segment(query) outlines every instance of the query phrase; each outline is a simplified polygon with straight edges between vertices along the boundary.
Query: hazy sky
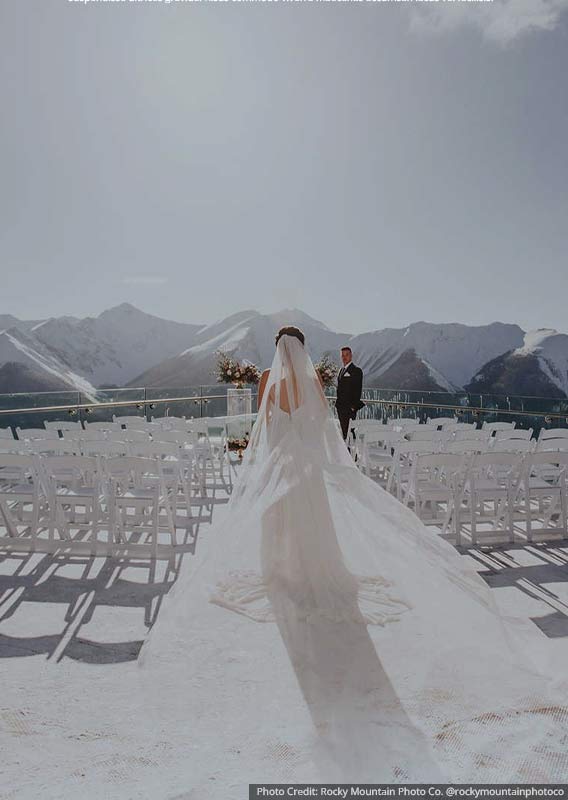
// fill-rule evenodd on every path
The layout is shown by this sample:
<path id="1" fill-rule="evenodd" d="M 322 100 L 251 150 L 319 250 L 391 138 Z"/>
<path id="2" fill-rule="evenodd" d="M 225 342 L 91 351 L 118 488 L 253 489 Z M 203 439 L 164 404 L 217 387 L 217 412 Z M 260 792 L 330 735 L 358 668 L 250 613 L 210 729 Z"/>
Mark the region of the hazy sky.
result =
<path id="1" fill-rule="evenodd" d="M 295 305 L 339 330 L 355 332 L 425 320 L 480 324 L 499 319 L 530 327 L 552 326 L 568 332 L 568 0 L 496 0 L 492 2 L 221 2 L 0 0 L 0 264 L 2 271 L 0 312 L 27 318 L 95 314 L 124 300 L 163 317 L 198 323 L 212 322 L 245 307 L 267 312 Z"/>

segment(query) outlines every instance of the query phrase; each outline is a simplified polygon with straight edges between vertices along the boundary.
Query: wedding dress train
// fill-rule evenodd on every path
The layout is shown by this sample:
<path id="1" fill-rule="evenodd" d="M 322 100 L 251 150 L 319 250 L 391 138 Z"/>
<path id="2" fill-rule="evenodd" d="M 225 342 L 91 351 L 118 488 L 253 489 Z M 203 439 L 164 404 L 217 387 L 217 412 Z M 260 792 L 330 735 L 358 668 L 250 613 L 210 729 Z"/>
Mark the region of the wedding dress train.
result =
<path id="1" fill-rule="evenodd" d="M 259 782 L 560 782 L 568 779 L 568 683 L 547 664 L 541 631 L 499 614 L 491 590 L 465 558 L 356 467 L 333 420 L 310 359 L 299 340 L 287 335 L 280 339 L 261 406 L 226 515 L 221 523 L 213 526 L 171 590 L 141 651 L 139 675 L 147 709 L 165 736 L 184 731 L 194 788 L 200 796 L 223 797 L 228 790 Z"/>

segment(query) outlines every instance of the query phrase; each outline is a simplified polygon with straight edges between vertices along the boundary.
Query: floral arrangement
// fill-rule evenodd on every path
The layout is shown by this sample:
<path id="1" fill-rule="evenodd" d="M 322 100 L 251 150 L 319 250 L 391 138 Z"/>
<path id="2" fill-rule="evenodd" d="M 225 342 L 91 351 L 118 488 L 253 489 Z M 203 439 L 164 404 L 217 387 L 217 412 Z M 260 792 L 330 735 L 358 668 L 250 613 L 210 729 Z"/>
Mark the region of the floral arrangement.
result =
<path id="1" fill-rule="evenodd" d="M 329 356 L 325 355 L 314 365 L 316 372 L 320 375 L 323 384 L 325 388 L 332 386 L 334 383 L 339 371 L 337 365 L 331 360 Z"/>
<path id="2" fill-rule="evenodd" d="M 219 351 L 217 355 L 217 381 L 221 383 L 231 383 L 241 387 L 247 384 L 258 384 L 261 376 L 260 370 L 253 364 L 246 360 L 239 362 L 223 351 Z"/>
<path id="3" fill-rule="evenodd" d="M 230 437 L 227 440 L 227 447 L 229 451 L 236 451 L 240 460 L 242 458 L 244 449 L 248 446 L 248 443 L 250 438 L 247 432 L 244 437 L 240 438 Z"/>

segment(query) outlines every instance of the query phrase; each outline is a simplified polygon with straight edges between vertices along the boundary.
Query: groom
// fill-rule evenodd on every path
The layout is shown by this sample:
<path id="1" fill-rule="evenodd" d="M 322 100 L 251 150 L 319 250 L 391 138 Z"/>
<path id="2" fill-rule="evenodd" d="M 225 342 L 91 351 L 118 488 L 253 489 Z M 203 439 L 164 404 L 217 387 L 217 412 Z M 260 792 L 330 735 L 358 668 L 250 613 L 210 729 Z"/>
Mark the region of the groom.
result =
<path id="1" fill-rule="evenodd" d="M 362 370 L 352 362 L 352 352 L 350 347 L 346 346 L 341 348 L 341 358 L 343 366 L 339 373 L 337 381 L 337 390 L 336 407 L 344 440 L 348 437 L 350 419 L 355 419 L 357 411 L 364 407 L 365 403 L 361 401 L 363 374 Z"/>

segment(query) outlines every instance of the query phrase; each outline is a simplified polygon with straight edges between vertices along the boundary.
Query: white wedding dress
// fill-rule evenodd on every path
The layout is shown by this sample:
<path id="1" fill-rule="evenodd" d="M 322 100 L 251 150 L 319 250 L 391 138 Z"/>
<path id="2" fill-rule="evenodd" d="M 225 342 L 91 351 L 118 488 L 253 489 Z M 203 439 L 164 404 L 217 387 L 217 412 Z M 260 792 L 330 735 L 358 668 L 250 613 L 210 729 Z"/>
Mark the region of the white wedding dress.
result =
<path id="1" fill-rule="evenodd" d="M 280 338 L 262 403 L 225 518 L 199 541 L 196 556 L 188 557 L 141 651 L 138 671 L 145 704 L 165 737 L 184 730 L 194 796 L 220 798 L 255 782 L 560 782 L 568 780 L 565 754 L 568 749 L 568 684 L 551 670 L 542 654 L 542 633 L 500 616 L 488 585 L 455 549 L 355 467 L 332 416 L 308 354 L 298 339 L 287 335 Z"/>

